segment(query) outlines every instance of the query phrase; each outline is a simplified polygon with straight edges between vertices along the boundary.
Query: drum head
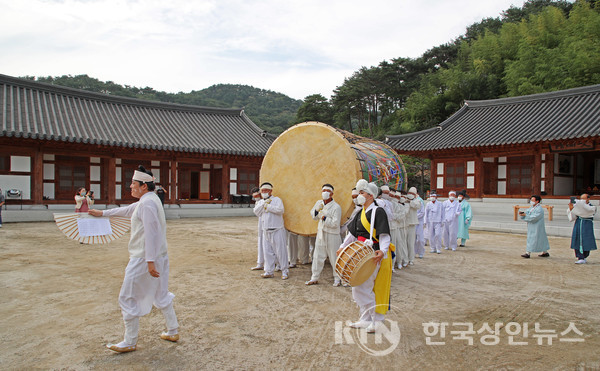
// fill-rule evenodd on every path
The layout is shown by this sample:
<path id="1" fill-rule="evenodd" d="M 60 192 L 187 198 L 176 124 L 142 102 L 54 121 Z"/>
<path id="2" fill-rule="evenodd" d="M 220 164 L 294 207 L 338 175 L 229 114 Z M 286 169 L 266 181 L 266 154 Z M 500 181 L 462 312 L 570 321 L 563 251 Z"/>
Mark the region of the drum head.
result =
<path id="1" fill-rule="evenodd" d="M 309 122 L 296 125 L 288 129 L 275 140 L 264 157 L 260 173 L 260 181 L 273 183 L 273 195 L 281 198 L 284 205 L 284 218 L 285 228 L 294 233 L 302 235 L 316 235 L 318 222 L 312 219 L 310 212 L 316 201 L 321 199 L 322 184 L 329 183 L 334 186 L 334 200 L 342 207 L 342 218 L 340 222 L 344 222 L 351 214 L 354 205 L 351 196 L 351 191 L 360 177 L 360 165 L 350 144 L 340 133 L 333 128 L 325 124 L 316 122 Z"/>
<path id="2" fill-rule="evenodd" d="M 349 281 L 350 285 L 354 287 L 363 284 L 373 273 L 377 265 L 371 257 L 364 260 L 359 263 L 352 273 L 351 277 Z"/>

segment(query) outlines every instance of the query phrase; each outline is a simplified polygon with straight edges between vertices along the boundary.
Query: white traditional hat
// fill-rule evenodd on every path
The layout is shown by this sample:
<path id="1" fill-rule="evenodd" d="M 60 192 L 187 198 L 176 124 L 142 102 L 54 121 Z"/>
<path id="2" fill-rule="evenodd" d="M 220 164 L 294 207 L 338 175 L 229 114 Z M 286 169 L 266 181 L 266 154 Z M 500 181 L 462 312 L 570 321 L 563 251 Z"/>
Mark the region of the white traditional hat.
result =
<path id="1" fill-rule="evenodd" d="M 416 187 L 411 187 L 408 192 L 408 193 L 412 193 L 417 194 L 417 190 Z"/>
<path id="2" fill-rule="evenodd" d="M 379 190 L 378 186 L 374 183 L 370 182 L 372 183 L 368 183 L 366 191 L 367 192 L 375 197 L 377 197 Z"/>
<path id="3" fill-rule="evenodd" d="M 143 172 L 136 170 L 135 169 L 134 174 L 132 180 L 136 181 L 145 182 L 143 183 L 152 182 L 156 179 L 154 177 L 144 172 Z"/>

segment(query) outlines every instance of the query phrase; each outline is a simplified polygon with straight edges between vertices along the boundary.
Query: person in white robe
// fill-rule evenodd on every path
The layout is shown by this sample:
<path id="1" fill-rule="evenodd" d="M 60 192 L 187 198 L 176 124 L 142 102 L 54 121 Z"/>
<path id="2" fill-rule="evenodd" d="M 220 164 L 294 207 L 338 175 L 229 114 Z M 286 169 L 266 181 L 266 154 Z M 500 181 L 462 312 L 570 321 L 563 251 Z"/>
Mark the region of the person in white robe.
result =
<path id="1" fill-rule="evenodd" d="M 318 200 L 310 211 L 311 217 L 318 222 L 315 244 L 315 249 L 312 262 L 312 274 L 310 280 L 305 282 L 306 285 L 313 285 L 318 283 L 326 259 L 328 258 L 332 268 L 334 281 L 333 286 L 341 286 L 340 278 L 335 270 L 336 252 L 341 243 L 340 231 L 341 211 L 341 207 L 333 200 L 334 188 L 331 184 L 323 184 L 321 191 L 321 200 Z"/>
<path id="2" fill-rule="evenodd" d="M 407 266 L 409 261 L 408 257 L 407 230 L 408 223 L 407 220 L 408 213 L 410 208 L 408 200 L 406 198 L 406 192 L 400 190 L 397 205 L 394 215 L 394 219 L 398 226 L 396 240 L 391 242 L 396 246 L 395 268 L 400 269 Z"/>
<path id="3" fill-rule="evenodd" d="M 456 251 L 457 247 L 458 222 L 462 209 L 460 203 L 456 199 L 456 191 L 449 191 L 448 200 L 443 202 L 444 213 L 443 226 L 443 242 L 445 250 L 451 249 L 452 251 Z"/>
<path id="4" fill-rule="evenodd" d="M 399 224 L 397 219 L 396 219 L 399 206 L 400 208 L 399 201 L 399 192 L 397 193 L 395 189 L 390 189 L 389 196 L 390 196 L 390 200 L 392 207 L 392 213 L 391 217 L 388 221 L 390 229 L 391 243 L 398 247 Z M 392 261 L 392 272 L 395 272 L 396 261 L 397 259 L 397 254 L 394 254 Z"/>
<path id="5" fill-rule="evenodd" d="M 427 226 L 429 234 L 430 252 L 440 254 L 441 252 L 442 226 L 444 215 L 444 209 L 441 202 L 437 201 L 437 193 L 431 193 L 430 197 L 431 201 L 425 206 L 425 213 L 424 222 Z"/>
<path id="6" fill-rule="evenodd" d="M 130 259 L 125 271 L 125 275 L 119 296 L 119 301 L 125 326 L 124 340 L 117 344 L 106 344 L 110 350 L 121 353 L 135 351 L 137 346 L 139 327 L 139 318 L 149 313 L 153 305 L 162 311 L 165 318 L 167 330 L 160 335 L 161 339 L 175 342 L 179 340 L 178 330 L 179 326 L 173 306 L 174 294 L 168 291 L 169 261 L 167 251 L 166 228 L 166 219 L 161 201 L 154 192 L 154 176 L 141 165 L 134 173 L 132 182 L 130 186 L 132 197 L 140 199 L 131 205 L 107 210 L 89 210 L 89 214 L 97 217 L 104 216 L 119 216 L 131 218 L 131 236 L 128 247 Z"/>
<path id="7" fill-rule="evenodd" d="M 262 218 L 258 217 L 257 238 L 257 265 L 250 270 L 264 270 L 264 253 L 262 239 L 263 236 L 261 224 L 261 219 Z M 256 203 L 261 200 L 259 188 L 256 187 L 252 189 L 252 199 Z"/>
<path id="8" fill-rule="evenodd" d="M 284 227 L 284 222 L 283 218 L 284 210 L 284 206 L 282 200 L 278 197 L 272 195 L 273 190 L 273 186 L 270 182 L 265 182 L 260 185 L 261 199 L 255 204 L 254 211 L 255 215 L 261 219 L 263 235 L 263 250 L 265 263 L 264 272 L 261 276 L 263 278 L 273 278 L 277 264 L 282 273 L 281 279 L 286 280 L 289 276 L 289 260 L 287 248 L 287 232 Z"/>
<path id="9" fill-rule="evenodd" d="M 415 229 L 415 244 L 414 248 L 415 252 L 415 256 L 416 256 L 422 259 L 424 257 L 425 249 L 425 240 L 424 225 L 425 207 L 425 203 L 421 197 L 417 194 L 416 198 L 421 204 L 421 205 L 417 212 L 418 223 Z"/>
<path id="10" fill-rule="evenodd" d="M 409 210 L 407 216 L 406 238 L 407 246 L 408 261 L 408 265 L 414 265 L 415 251 L 416 227 L 419 223 L 417 214 L 421 204 L 417 199 L 417 191 L 415 187 L 411 187 L 408 192 L 407 197 L 409 204 Z"/>
<path id="11" fill-rule="evenodd" d="M 355 206 L 350 217 L 347 220 L 340 228 L 340 235 L 342 240 L 344 240 L 348 231 L 348 226 L 351 222 L 356 214 L 357 213 L 361 210 L 362 210 L 362 205 L 357 205 L 357 201 L 356 201 L 359 194 L 355 187 L 354 189 L 353 187 L 351 195 L 353 202 Z"/>

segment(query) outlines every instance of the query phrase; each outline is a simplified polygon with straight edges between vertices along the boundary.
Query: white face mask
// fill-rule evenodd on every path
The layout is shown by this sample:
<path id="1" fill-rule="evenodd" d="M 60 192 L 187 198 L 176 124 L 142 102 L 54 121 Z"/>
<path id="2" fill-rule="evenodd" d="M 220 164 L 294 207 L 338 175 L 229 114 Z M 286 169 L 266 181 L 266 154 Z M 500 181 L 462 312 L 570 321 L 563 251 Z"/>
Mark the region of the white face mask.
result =
<path id="1" fill-rule="evenodd" d="M 354 204 L 357 205 L 358 205 L 357 200 L 357 198 L 354 198 L 352 199 Z"/>
<path id="2" fill-rule="evenodd" d="M 413 200 L 415 197 L 416 196 L 412 194 L 408 194 L 407 197 L 409 200 Z"/>
<path id="3" fill-rule="evenodd" d="M 261 196 L 263 199 L 267 199 L 269 197 L 269 193 L 267 193 L 263 192 L 262 194 L 261 192 Z"/>
<path id="4" fill-rule="evenodd" d="M 455 199 L 455 197 L 454 196 L 450 196 L 449 199 L 450 201 L 454 201 Z"/>
<path id="5" fill-rule="evenodd" d="M 381 193 L 383 194 L 381 195 L 382 199 L 386 200 L 390 200 L 390 195 L 385 193 Z"/>
<path id="6" fill-rule="evenodd" d="M 404 203 L 406 201 L 406 197 L 402 196 L 401 196 L 399 201 L 401 202 L 399 203 Z"/>
<path id="7" fill-rule="evenodd" d="M 366 198 L 362 195 L 359 195 L 356 199 L 356 203 L 358 206 L 362 206 L 366 202 Z"/>
<path id="8" fill-rule="evenodd" d="M 437 199 L 437 197 L 431 197 L 431 201 L 435 203 Z"/>
<path id="9" fill-rule="evenodd" d="M 463 200 L 463 196 L 458 196 L 458 200 L 461 201 Z"/>
<path id="10" fill-rule="evenodd" d="M 330 197 L 330 192 L 326 191 L 323 191 L 322 194 L 322 199 L 324 200 L 328 200 Z"/>
<path id="11" fill-rule="evenodd" d="M 536 203 L 536 202 L 532 200 L 531 202 L 530 200 L 530 204 L 532 205 L 535 205 Z"/>

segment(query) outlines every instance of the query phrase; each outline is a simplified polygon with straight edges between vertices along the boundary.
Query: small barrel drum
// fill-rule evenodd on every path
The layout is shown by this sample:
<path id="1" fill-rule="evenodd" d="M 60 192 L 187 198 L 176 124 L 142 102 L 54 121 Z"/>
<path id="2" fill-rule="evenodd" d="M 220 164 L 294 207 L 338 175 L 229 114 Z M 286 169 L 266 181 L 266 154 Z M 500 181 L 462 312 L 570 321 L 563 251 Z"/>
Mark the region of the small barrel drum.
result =
<path id="1" fill-rule="evenodd" d="M 299 235 L 314 236 L 317 232 L 317 223 L 311 218 L 310 211 L 316 200 L 321 199 L 321 186 L 327 183 L 334 185 L 334 199 L 342 208 L 341 224 L 345 223 L 354 208 L 351 196 L 351 192 L 357 181 L 362 178 L 381 186 L 386 184 L 393 188 L 406 190 L 405 170 L 402 161 L 393 149 L 381 142 L 361 137 L 319 122 L 306 122 L 290 127 L 272 143 L 263 160 L 260 172 L 260 181 L 273 183 L 273 195 L 281 198 L 284 204 L 284 221 L 286 229 Z"/>
<path id="2" fill-rule="evenodd" d="M 335 263 L 335 269 L 342 282 L 348 283 L 352 286 L 358 286 L 365 282 L 373 273 L 376 268 L 376 264 L 373 259 L 375 255 L 374 249 L 360 241 L 355 241 L 344 248 L 338 256 Z"/>

